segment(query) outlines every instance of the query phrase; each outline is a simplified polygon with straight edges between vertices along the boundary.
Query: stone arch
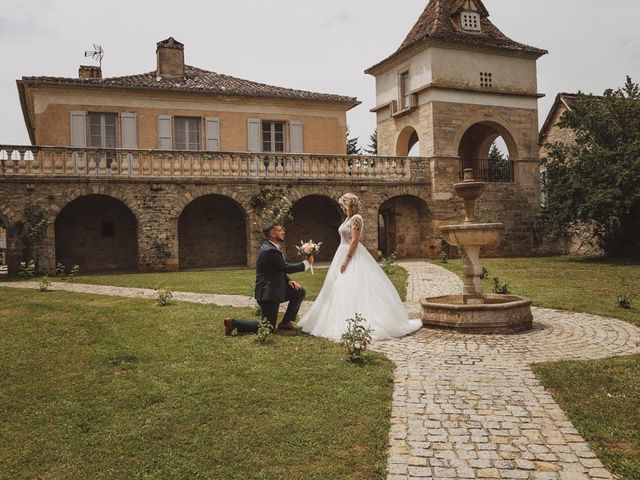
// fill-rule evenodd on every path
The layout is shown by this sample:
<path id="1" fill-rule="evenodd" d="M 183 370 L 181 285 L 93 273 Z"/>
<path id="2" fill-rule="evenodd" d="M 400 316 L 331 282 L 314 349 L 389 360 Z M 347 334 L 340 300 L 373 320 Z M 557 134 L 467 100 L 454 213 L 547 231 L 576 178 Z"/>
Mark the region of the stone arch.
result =
<path id="1" fill-rule="evenodd" d="M 294 247 L 300 244 L 301 240 L 306 241 L 311 240 L 324 243 L 315 261 L 331 261 L 340 242 L 337 230 L 342 222 L 343 215 L 336 200 L 330 196 L 315 193 L 298 198 L 294 203 L 292 209 L 292 219 L 287 226 L 286 239 L 286 251 L 291 262 L 298 251 Z"/>
<path id="2" fill-rule="evenodd" d="M 395 155 L 399 157 L 406 157 L 415 145 L 420 142 L 420 139 L 416 129 L 411 126 L 405 126 L 400 132 L 397 137 L 395 151 Z"/>
<path id="3" fill-rule="evenodd" d="M 101 194 L 89 194 L 77 197 L 62 207 L 56 215 L 54 225 L 55 247 L 55 262 L 63 264 L 67 269 L 78 264 L 83 272 L 109 271 L 129 271 L 138 269 L 138 221 L 132 210 L 121 200 L 109 195 Z"/>
<path id="4" fill-rule="evenodd" d="M 517 141 L 509 129 L 497 121 L 481 120 L 469 125 L 459 138 L 457 142 L 461 173 L 464 169 L 470 168 L 474 170 L 474 177 L 478 180 L 492 182 L 511 182 L 514 178 L 513 162 L 519 158 L 519 150 Z M 508 150 L 508 161 L 501 164 L 495 164 L 489 161 L 489 152 L 492 145 L 499 137 L 503 138 Z"/>
<path id="5" fill-rule="evenodd" d="M 239 202 L 228 196 L 215 193 L 210 193 L 199 196 L 188 203 L 181 211 L 178 220 L 179 269 L 200 269 L 247 265 L 247 213 Z"/>
<path id="6" fill-rule="evenodd" d="M 418 196 L 407 194 L 401 194 L 390 197 L 381 204 L 378 209 L 378 247 L 383 256 L 388 256 L 395 252 L 397 258 L 415 258 L 435 256 L 436 236 L 435 227 L 426 201 Z"/>

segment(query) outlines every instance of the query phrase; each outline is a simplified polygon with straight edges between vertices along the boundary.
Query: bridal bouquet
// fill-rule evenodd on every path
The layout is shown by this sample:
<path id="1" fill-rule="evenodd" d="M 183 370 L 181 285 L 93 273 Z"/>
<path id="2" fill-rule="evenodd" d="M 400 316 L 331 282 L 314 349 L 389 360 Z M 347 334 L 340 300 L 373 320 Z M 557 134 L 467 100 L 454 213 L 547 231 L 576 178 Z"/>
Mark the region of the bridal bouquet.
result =
<path id="1" fill-rule="evenodd" d="M 305 257 L 311 255 L 316 255 L 319 253 L 322 242 L 316 243 L 311 240 L 305 243 L 301 240 L 301 245 L 296 247 L 300 256 L 304 256 Z M 311 271 L 312 275 L 314 274 L 313 265 L 311 265 Z"/>

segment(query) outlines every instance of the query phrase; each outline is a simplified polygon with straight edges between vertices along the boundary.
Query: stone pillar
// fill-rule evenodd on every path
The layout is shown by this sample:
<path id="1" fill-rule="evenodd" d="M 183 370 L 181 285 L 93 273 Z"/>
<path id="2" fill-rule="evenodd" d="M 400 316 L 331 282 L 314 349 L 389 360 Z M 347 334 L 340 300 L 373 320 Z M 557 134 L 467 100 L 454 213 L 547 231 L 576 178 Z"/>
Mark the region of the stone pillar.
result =
<path id="1" fill-rule="evenodd" d="M 378 202 L 373 200 L 374 199 L 369 200 L 370 195 L 368 195 L 364 192 L 358 192 L 358 194 L 361 206 L 360 214 L 363 218 L 364 225 L 361 237 L 361 242 L 367 249 L 375 259 L 378 259 Z"/>
<path id="2" fill-rule="evenodd" d="M 19 246 L 19 242 L 15 225 L 8 225 L 6 231 L 7 248 L 6 251 L 6 261 L 9 276 L 14 276 L 19 273 L 20 255 Z"/>
<path id="3" fill-rule="evenodd" d="M 540 203 L 540 163 L 538 159 L 531 159 L 527 160 L 514 161 L 514 180 L 521 188 L 521 190 L 525 195 L 530 205 L 537 208 Z"/>
<path id="4" fill-rule="evenodd" d="M 34 251 L 34 255 L 36 258 L 37 271 L 43 274 L 54 275 L 56 270 L 55 231 L 55 215 L 50 220 L 45 237 L 42 242 L 39 248 Z"/>
<path id="5" fill-rule="evenodd" d="M 157 211 L 152 211 L 145 215 L 141 215 L 138 221 L 138 269 L 143 272 L 162 271 L 177 271 L 179 267 L 178 221 L 175 215 L 165 215 L 160 207 Z"/>
<path id="6" fill-rule="evenodd" d="M 434 201 L 443 201 L 453 199 L 453 184 L 460 181 L 460 157 L 449 157 L 439 156 L 429 158 L 430 166 L 430 172 L 432 192 L 432 197 Z"/>

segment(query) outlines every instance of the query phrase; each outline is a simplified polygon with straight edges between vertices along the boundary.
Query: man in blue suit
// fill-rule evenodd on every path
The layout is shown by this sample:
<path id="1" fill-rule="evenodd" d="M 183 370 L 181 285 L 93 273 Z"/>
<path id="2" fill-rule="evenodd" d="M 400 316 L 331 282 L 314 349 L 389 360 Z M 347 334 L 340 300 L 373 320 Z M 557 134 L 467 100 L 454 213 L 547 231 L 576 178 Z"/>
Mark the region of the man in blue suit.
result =
<path id="1" fill-rule="evenodd" d="M 288 274 L 306 271 L 313 263 L 313 256 L 309 256 L 301 263 L 287 263 L 280 248 L 285 238 L 285 231 L 283 227 L 274 223 L 270 223 L 264 227 L 263 232 L 265 239 L 259 250 L 257 259 L 255 289 L 254 295 L 262 311 L 262 317 L 267 319 L 275 330 L 276 327 L 279 305 L 286 301 L 290 302 L 282 320 L 278 326 L 278 330 L 297 330 L 297 327 L 293 324 L 306 293 L 300 284 L 290 279 Z M 234 329 L 240 332 L 257 332 L 260 322 L 227 318 L 224 319 L 225 335 L 231 335 Z"/>

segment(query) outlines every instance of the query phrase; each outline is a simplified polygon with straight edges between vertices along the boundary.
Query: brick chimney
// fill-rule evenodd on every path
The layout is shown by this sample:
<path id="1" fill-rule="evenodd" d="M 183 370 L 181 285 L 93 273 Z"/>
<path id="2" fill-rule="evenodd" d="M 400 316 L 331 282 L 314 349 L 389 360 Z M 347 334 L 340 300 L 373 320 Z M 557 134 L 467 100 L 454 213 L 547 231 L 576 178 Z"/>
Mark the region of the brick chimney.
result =
<path id="1" fill-rule="evenodd" d="M 102 74 L 101 67 L 97 66 L 90 66 L 82 65 L 79 67 L 78 78 L 83 79 L 102 79 Z"/>
<path id="2" fill-rule="evenodd" d="M 177 41 L 172 37 L 157 43 L 157 76 L 163 79 L 173 79 L 184 78 L 184 45 Z"/>

